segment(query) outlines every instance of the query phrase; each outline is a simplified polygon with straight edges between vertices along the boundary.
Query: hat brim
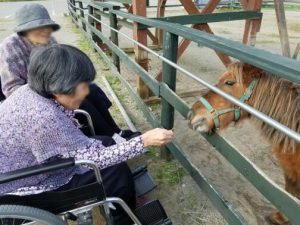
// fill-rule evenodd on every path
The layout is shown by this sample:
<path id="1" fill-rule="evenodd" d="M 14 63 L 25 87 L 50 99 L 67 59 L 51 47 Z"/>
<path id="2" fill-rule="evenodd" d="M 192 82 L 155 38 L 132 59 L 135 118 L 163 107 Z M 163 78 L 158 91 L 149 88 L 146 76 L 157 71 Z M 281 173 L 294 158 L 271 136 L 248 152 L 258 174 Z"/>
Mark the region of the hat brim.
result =
<path id="1" fill-rule="evenodd" d="M 52 27 L 54 32 L 60 29 L 60 25 L 59 25 L 52 20 L 50 19 L 39 19 L 41 20 L 36 20 L 28 22 L 24 24 L 22 24 L 18 26 L 13 30 L 18 33 L 21 32 L 23 32 L 39 28 L 44 27 Z"/>

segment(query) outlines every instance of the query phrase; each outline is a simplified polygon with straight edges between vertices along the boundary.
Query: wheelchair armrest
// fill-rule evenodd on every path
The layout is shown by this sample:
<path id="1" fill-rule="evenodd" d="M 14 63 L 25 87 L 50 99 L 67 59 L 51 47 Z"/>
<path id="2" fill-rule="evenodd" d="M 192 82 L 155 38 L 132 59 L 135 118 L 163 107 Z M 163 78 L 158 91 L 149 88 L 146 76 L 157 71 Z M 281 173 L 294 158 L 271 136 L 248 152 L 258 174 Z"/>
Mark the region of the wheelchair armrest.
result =
<path id="1" fill-rule="evenodd" d="M 67 168 L 75 166 L 75 162 L 74 158 L 69 158 L 65 159 L 61 158 L 45 163 L 25 168 L 1 174 L 0 175 L 0 184 L 28 177 L 49 172 Z"/>

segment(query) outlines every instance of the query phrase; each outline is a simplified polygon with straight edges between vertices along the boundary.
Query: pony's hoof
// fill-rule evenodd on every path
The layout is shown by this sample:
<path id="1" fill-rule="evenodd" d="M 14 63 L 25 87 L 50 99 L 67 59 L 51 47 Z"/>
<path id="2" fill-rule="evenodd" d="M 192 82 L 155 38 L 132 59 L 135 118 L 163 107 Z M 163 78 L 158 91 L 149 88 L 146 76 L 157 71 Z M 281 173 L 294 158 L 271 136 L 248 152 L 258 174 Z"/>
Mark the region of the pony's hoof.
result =
<path id="1" fill-rule="evenodd" d="M 266 219 L 270 224 L 275 225 L 293 225 L 279 212 L 274 212 L 268 216 L 266 216 Z"/>

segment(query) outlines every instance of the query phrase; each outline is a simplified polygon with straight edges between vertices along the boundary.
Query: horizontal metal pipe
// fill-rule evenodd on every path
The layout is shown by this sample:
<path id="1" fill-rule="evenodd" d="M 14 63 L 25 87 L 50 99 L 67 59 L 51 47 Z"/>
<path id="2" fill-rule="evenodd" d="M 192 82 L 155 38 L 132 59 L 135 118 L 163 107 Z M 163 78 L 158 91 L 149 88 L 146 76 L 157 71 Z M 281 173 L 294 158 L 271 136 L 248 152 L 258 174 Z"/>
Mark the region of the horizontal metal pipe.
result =
<path id="1" fill-rule="evenodd" d="M 236 98 L 226 93 L 220 89 L 216 87 L 201 79 L 195 75 L 184 68 L 183 68 L 179 66 L 175 63 L 165 58 L 159 54 L 149 48 L 148 47 L 141 44 L 127 35 L 123 33 L 118 30 L 111 27 L 107 24 L 93 16 L 94 15 L 89 14 L 89 16 L 96 20 L 98 22 L 110 29 L 113 30 L 134 43 L 135 44 L 154 55 L 163 61 L 167 63 L 180 71 L 201 84 L 235 104 L 256 117 L 260 119 L 266 123 L 277 129 L 298 142 L 300 142 L 300 134 L 295 131 L 283 125 L 277 121 L 267 116 L 259 111 L 248 105 L 241 102 Z"/>

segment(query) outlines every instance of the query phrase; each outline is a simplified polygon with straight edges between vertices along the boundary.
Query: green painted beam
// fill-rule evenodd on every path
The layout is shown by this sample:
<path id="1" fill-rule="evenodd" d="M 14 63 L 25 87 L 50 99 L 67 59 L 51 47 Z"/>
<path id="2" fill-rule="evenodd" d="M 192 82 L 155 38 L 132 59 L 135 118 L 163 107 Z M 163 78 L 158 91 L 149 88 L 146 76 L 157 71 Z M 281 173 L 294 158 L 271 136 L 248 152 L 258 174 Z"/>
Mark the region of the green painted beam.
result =
<path id="1" fill-rule="evenodd" d="M 164 37 L 163 56 L 168 59 L 175 63 L 177 62 L 178 39 L 178 36 L 167 32 L 165 32 Z M 174 125 L 174 112 L 175 112 L 174 108 L 168 101 L 163 98 L 161 100 L 161 124 L 164 128 L 168 129 L 172 129 Z M 164 62 L 163 61 L 162 70 L 162 83 L 163 83 L 168 86 L 171 90 L 175 91 L 176 89 L 176 80 L 177 70 L 172 66 Z M 171 159 L 171 155 L 167 147 L 162 147 L 161 150 L 161 158 L 166 159 L 164 160 L 169 160 Z"/>
<path id="2" fill-rule="evenodd" d="M 233 41 L 204 32 L 191 28 L 187 27 L 174 23 L 165 22 L 138 16 L 131 14 L 125 12 L 120 10 L 112 10 L 112 12 L 120 16 L 145 25 L 153 27 L 156 27 L 190 40 L 207 47 L 224 53 L 232 57 L 244 62 L 251 64 L 271 73 L 275 74 L 281 77 L 300 84 L 300 62 L 295 60 L 284 57 L 280 55 L 271 53 L 267 51 Z M 98 3 L 94 5 L 99 5 L 102 3 Z"/>
<path id="3" fill-rule="evenodd" d="M 200 14 L 192 15 L 188 15 L 174 16 L 159 18 L 151 18 L 151 19 L 163 21 L 168 22 L 177 23 L 182 25 L 193 24 L 205 23 L 222 22 L 233 21 L 237 20 L 252 19 L 260 19 L 262 18 L 262 14 L 261 12 L 251 11 L 242 11 L 240 12 L 234 12 L 216 13 Z"/>
<path id="4" fill-rule="evenodd" d="M 114 14 L 110 12 L 109 13 L 110 26 L 117 30 L 118 28 L 118 23 L 117 16 Z M 112 30 L 110 30 L 110 38 L 114 45 L 118 46 L 119 44 L 118 33 Z M 116 67 L 117 67 L 118 71 L 120 71 L 120 60 L 118 56 L 113 50 L 112 54 L 113 62 Z"/>

